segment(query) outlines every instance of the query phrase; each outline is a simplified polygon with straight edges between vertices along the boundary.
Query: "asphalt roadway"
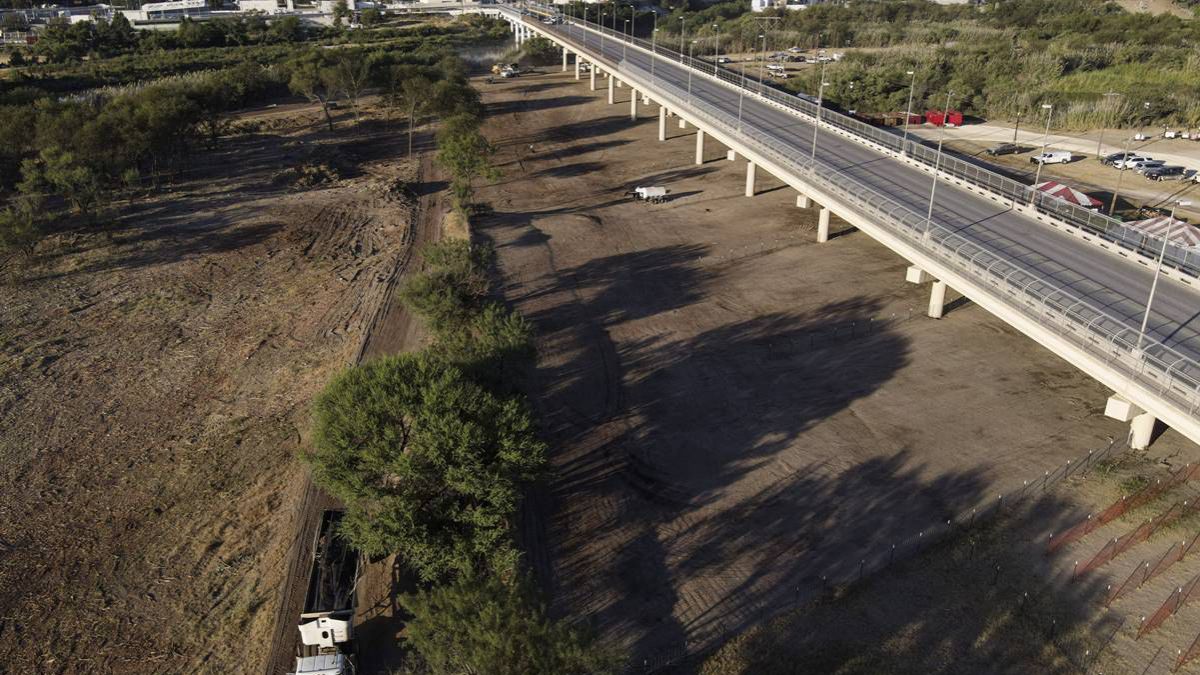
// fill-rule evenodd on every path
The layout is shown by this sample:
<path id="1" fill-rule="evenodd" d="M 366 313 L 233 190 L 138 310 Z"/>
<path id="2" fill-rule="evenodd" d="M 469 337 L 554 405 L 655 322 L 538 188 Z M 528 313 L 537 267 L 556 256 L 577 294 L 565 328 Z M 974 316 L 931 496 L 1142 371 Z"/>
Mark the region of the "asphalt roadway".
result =
<path id="1" fill-rule="evenodd" d="M 1140 327 L 1154 272 L 1050 227 L 991 200 L 942 180 L 937 187 L 933 220 L 1102 309 L 1136 331 Z M 821 129 L 817 141 L 817 158 L 922 215 L 929 209 L 931 176 L 849 139 Z M 1196 362 L 1200 362 L 1200 293 L 1164 276 L 1158 286 L 1146 335 L 1167 345 Z M 801 158 L 812 153 L 813 126 L 804 119 L 749 97 L 742 99 L 742 125 L 752 127 L 793 149 Z M 635 68 L 650 70 L 650 55 L 609 38 L 602 39 L 592 32 L 561 24 L 541 26 L 545 30 L 556 32 L 617 63 L 623 59 Z M 738 113 L 738 93 L 703 76 L 693 75 L 690 85 L 692 96 L 735 118 Z M 688 86 L 688 69 L 662 55 L 655 61 L 654 75 L 682 89 Z"/>

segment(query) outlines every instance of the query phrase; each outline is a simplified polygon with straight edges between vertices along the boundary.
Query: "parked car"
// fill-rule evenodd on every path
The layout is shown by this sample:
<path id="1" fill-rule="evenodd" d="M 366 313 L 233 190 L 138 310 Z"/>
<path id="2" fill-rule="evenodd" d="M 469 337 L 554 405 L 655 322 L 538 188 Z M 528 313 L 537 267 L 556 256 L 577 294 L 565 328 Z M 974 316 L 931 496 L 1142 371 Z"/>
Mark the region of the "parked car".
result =
<path id="1" fill-rule="evenodd" d="M 1117 162 L 1137 155 L 1133 152 L 1117 152 L 1105 156 L 1100 159 L 1101 163 L 1105 165 L 1112 166 Z"/>
<path id="2" fill-rule="evenodd" d="M 1150 163 L 1155 163 L 1154 166 L 1158 166 L 1165 165 L 1165 161 L 1160 164 L 1156 164 L 1162 160 L 1156 160 L 1149 157 L 1141 157 L 1143 158 L 1129 159 L 1122 162 L 1122 167 L 1125 169 L 1129 169 L 1136 170 L 1145 164 Z"/>
<path id="3" fill-rule="evenodd" d="M 1192 177 L 1195 172 L 1182 166 L 1173 165 L 1159 167 L 1147 170 L 1143 174 L 1147 179 L 1159 181 L 1176 180 L 1184 180 Z"/>
<path id="4" fill-rule="evenodd" d="M 1048 164 L 1069 163 L 1073 158 L 1072 152 L 1066 151 L 1047 151 L 1036 155 L 1030 158 L 1030 162 L 1042 164 Z"/>
<path id="5" fill-rule="evenodd" d="M 776 64 L 769 64 L 766 68 L 767 73 L 772 77 L 783 78 L 787 78 L 788 74 L 786 70 L 783 66 Z"/>
<path id="6" fill-rule="evenodd" d="M 1112 165 L 1116 168 L 1123 170 L 1135 168 L 1138 163 L 1151 160 L 1152 158 L 1135 154 L 1120 160 L 1114 161 Z"/>
<path id="7" fill-rule="evenodd" d="M 717 57 L 716 62 L 719 64 L 725 64 L 732 63 L 732 59 L 728 57 L 724 56 L 719 56 L 721 57 Z"/>
<path id="8" fill-rule="evenodd" d="M 1166 161 L 1162 160 L 1150 160 L 1139 164 L 1135 167 L 1135 171 L 1140 174 L 1145 174 L 1146 171 L 1166 166 Z"/>
<path id="9" fill-rule="evenodd" d="M 1013 143 L 1004 143 L 985 149 L 985 153 L 991 156 L 998 156 L 1021 153 L 1024 149 L 1020 145 Z"/>
<path id="10" fill-rule="evenodd" d="M 1172 130 L 1164 130 L 1164 138 L 1168 139 L 1172 139 L 1179 138 L 1180 134 L 1178 131 Z"/>

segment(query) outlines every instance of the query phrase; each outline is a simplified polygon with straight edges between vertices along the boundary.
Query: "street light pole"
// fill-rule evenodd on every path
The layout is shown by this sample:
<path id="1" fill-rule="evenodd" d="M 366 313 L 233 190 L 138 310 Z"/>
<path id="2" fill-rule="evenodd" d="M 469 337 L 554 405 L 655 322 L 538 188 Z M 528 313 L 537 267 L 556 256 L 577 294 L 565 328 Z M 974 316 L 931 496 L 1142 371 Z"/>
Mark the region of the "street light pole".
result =
<path id="1" fill-rule="evenodd" d="M 718 28 L 717 24 L 713 24 L 712 27 L 714 29 L 715 43 L 714 64 L 718 64 L 720 57 L 720 36 L 718 32 L 716 32 Z"/>
<path id="2" fill-rule="evenodd" d="M 1115 210 L 1115 204 L 1117 203 L 1123 179 L 1124 174 L 1127 168 L 1124 161 L 1129 158 L 1129 150 L 1133 137 L 1131 136 L 1127 138 L 1124 148 L 1124 153 L 1121 162 L 1121 167 L 1118 178 L 1118 182 L 1113 194 L 1109 209 L 1109 215 L 1112 216 Z"/>
<path id="3" fill-rule="evenodd" d="M 1136 346 L 1132 353 L 1140 358 L 1151 309 L 1163 263 L 1165 252 L 1175 220 L 1175 214 L 1177 206 L 1190 206 L 1192 201 L 1184 200 L 1178 200 L 1172 204 L 1170 215 L 1159 256 L 1157 260 L 1156 267 L 1147 303 Z"/>
<path id="4" fill-rule="evenodd" d="M 1104 125 L 1101 126 L 1096 153 L 1098 159 L 1102 159 L 1102 145 L 1104 133 Z M 1119 97 L 1120 94 L 1113 92 L 1109 92 L 1103 95 L 1106 103 L 1111 100 L 1111 97 Z M 1111 120 L 1111 115 L 1104 120 L 1107 122 Z"/>
<path id="5" fill-rule="evenodd" d="M 935 201 L 936 189 L 938 182 L 938 173 L 947 123 L 946 115 L 943 116 L 933 171 L 933 175 L 925 228 L 925 233 L 928 234 L 931 224 Z M 953 91 L 948 91 L 944 111 L 948 111 Z"/>
<path id="6" fill-rule="evenodd" d="M 760 66 L 760 72 L 759 83 L 761 92 L 761 87 L 765 81 L 765 69 L 766 55 L 765 53 L 766 39 L 765 31 L 764 33 L 757 36 L 762 39 L 762 46 Z"/>
<path id="7" fill-rule="evenodd" d="M 902 147 L 903 152 L 907 155 L 907 140 L 909 133 L 912 105 L 915 87 L 915 69 L 910 71 L 906 71 L 906 74 L 910 76 L 910 92 L 906 109 Z"/>
<path id="8" fill-rule="evenodd" d="M 823 90 L 827 83 L 825 80 L 825 70 L 827 63 L 823 61 L 822 63 L 816 114 L 812 146 L 812 159 L 815 164 L 817 150 L 818 132 L 821 121 L 822 110 L 823 106 Z"/>
<path id="9" fill-rule="evenodd" d="M 688 80 L 687 99 L 690 105 L 692 100 L 691 97 L 691 92 L 692 72 L 695 68 L 688 67 Z M 689 45 L 689 61 L 692 57 L 692 56 L 696 42 L 694 39 Z"/>
<path id="10" fill-rule="evenodd" d="M 679 51 L 681 64 L 683 59 L 685 39 L 685 16 L 680 16 L 680 49 Z"/>
<path id="11" fill-rule="evenodd" d="M 1042 104 L 1041 107 L 1047 110 L 1047 115 L 1042 147 L 1041 157 L 1038 163 L 1038 167 L 1035 173 L 1034 188 L 1031 199 L 1031 205 L 1035 203 L 1038 194 L 1037 187 L 1040 183 L 1040 174 L 1045 163 L 1044 158 L 1048 144 L 1048 136 L 1053 110 L 1053 104 Z"/>
<path id="12" fill-rule="evenodd" d="M 656 37 L 658 29 L 656 25 L 657 21 L 657 12 L 654 16 L 654 26 L 652 30 L 652 46 L 651 69 L 651 73 L 652 87 L 655 83 L 655 63 L 657 59 L 656 46 Z"/>
<path id="13" fill-rule="evenodd" d="M 626 61 L 627 51 L 628 39 L 622 41 L 622 61 Z M 629 28 L 630 24 L 630 20 L 624 20 L 624 24 L 626 33 L 629 33 L 631 38 L 631 32 Z"/>

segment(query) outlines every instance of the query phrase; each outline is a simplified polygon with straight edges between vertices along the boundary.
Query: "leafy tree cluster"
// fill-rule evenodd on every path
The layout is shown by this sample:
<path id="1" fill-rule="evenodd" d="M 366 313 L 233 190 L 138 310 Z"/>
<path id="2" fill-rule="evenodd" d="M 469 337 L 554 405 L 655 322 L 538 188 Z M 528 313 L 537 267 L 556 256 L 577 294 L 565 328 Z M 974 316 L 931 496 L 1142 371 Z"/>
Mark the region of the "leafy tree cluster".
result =
<path id="1" fill-rule="evenodd" d="M 144 177 L 153 180 L 177 167 L 201 139 L 214 140 L 220 129 L 222 113 L 232 107 L 240 107 L 281 90 L 277 75 L 252 63 L 195 78 L 148 86 L 110 98 L 63 100 L 41 98 L 24 105 L 0 106 L 0 189 L 16 192 L 0 215 L 0 247 L 30 252 L 55 203 L 62 203 L 90 221 L 113 192 L 141 182 Z"/>
<path id="2" fill-rule="evenodd" d="M 1055 126 L 1138 125 L 1156 123 L 1200 126 L 1200 82 L 1186 75 L 1200 66 L 1200 23 L 1165 14 L 1132 13 L 1107 0 L 995 0 L 978 5 L 942 5 L 924 0 L 855 0 L 845 3 L 822 3 L 801 11 L 771 10 L 765 14 L 779 18 L 767 31 L 768 51 L 792 47 L 838 49 L 849 47 L 884 48 L 888 51 L 850 53 L 843 62 L 828 66 L 825 97 L 833 104 L 863 112 L 904 111 L 908 92 L 907 70 L 918 71 L 914 107 L 919 110 L 944 106 L 947 92 L 953 92 L 952 105 L 968 114 L 1008 119 L 1039 113 L 1041 103 L 1055 103 Z M 749 11 L 748 3 L 732 0 L 710 4 L 693 1 L 661 3 L 673 11 L 658 18 L 660 44 L 677 49 L 681 26 L 686 40 L 697 40 L 696 53 L 711 56 L 719 43 L 722 52 L 760 50 L 763 27 Z M 820 77 L 811 67 L 803 76 L 791 78 L 784 87 L 814 94 Z M 637 33 L 646 38 L 653 22 L 637 17 Z M 611 17 L 613 5 L 589 6 L 588 13 L 593 19 L 601 10 Z M 1123 95 L 1121 100 L 1103 96 L 1111 91 Z"/>
<path id="3" fill-rule="evenodd" d="M 431 675 L 458 675 L 462 673 L 488 673 L 492 675 L 524 675 L 538 673 L 569 675 L 599 675 L 616 672 L 614 655 L 597 647 L 586 632 L 565 622 L 551 620 L 527 582 L 504 583 L 494 578 L 466 578 L 405 597 L 401 602 L 411 615 L 406 630 L 407 643 L 423 658 L 425 667 Z"/>

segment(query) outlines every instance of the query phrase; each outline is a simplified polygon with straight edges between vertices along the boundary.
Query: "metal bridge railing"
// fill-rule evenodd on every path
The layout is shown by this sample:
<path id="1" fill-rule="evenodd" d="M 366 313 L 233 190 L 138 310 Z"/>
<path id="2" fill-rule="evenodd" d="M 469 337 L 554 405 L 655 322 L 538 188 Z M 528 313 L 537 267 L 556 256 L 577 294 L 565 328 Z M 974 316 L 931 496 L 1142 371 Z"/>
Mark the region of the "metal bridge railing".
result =
<path id="1" fill-rule="evenodd" d="M 678 109 L 684 109 L 745 143 L 811 184 L 853 206 L 877 223 L 958 272 L 977 281 L 985 290 L 1031 319 L 1088 352 L 1194 416 L 1200 408 L 1200 364 L 1148 336 L 1142 342 L 1140 353 L 1136 348 L 1138 332 L 1124 322 L 1000 254 L 990 250 L 917 213 L 819 159 L 796 154 L 795 149 L 758 130 L 743 124 L 739 130 L 736 119 L 684 90 L 659 78 L 653 80 L 657 96 Z M 626 62 L 615 62 L 605 56 L 601 60 L 617 71 L 634 71 L 643 80 L 652 81 L 649 70 Z M 734 77 L 721 71 L 720 77 Z M 574 42 L 569 34 L 563 39 Z M 705 64 L 714 73 L 713 64 Z"/>
<path id="2" fill-rule="evenodd" d="M 1164 246 L 1161 239 L 1148 236 L 1111 217 L 1050 196 L 1022 183 L 1003 176 L 983 166 L 943 153 L 938 161 L 936 150 L 916 140 L 907 140 L 890 130 L 882 129 L 824 107 L 820 114 L 820 125 L 845 132 L 931 167 L 960 180 L 988 191 L 1016 204 L 1030 206 L 1039 212 L 1123 247 L 1156 259 Z M 567 24 L 603 33 L 606 38 L 629 43 L 666 59 L 741 88 L 761 98 L 817 120 L 817 105 L 806 97 L 781 91 L 754 78 L 734 73 L 715 64 L 679 53 L 664 44 L 631 37 L 618 31 L 578 18 L 567 18 Z M 1200 253 L 1168 242 L 1163 263 L 1193 277 L 1200 277 Z"/>

